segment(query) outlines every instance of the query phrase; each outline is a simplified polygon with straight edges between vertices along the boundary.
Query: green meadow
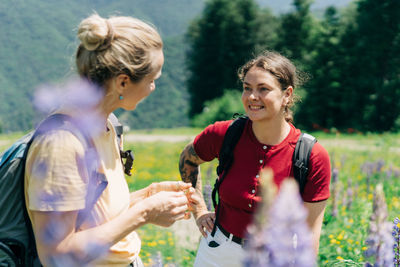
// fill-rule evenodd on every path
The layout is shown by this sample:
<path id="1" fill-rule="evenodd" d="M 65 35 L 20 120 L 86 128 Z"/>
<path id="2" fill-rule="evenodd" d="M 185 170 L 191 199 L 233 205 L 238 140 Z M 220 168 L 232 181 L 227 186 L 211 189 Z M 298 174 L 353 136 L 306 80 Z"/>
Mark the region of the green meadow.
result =
<path id="1" fill-rule="evenodd" d="M 338 181 L 331 184 L 331 194 L 325 214 L 320 243 L 318 266 L 363 266 L 365 262 L 372 259 L 365 258 L 363 253 L 367 248 L 365 241 L 368 235 L 369 223 L 372 212 L 374 189 L 378 183 L 383 184 L 388 212 L 388 221 L 393 222 L 395 217 L 400 217 L 400 143 L 399 134 L 330 134 L 318 132 L 313 133 L 330 154 L 332 167 L 338 171 Z M 141 141 L 125 142 L 125 148 L 133 150 L 135 155 L 134 170 L 133 175 L 127 178 L 128 183 L 131 190 L 142 188 L 154 182 L 169 180 L 179 180 L 178 164 L 179 154 L 189 140 L 201 130 L 186 128 L 182 131 L 176 130 L 158 130 L 131 132 L 126 136 L 143 135 L 186 135 L 188 140 L 180 142 Z M 188 221 L 175 223 L 171 228 L 163 228 L 152 225 L 147 225 L 138 230 L 142 243 L 141 257 L 146 266 L 151 266 L 161 257 L 163 264 L 173 264 L 177 266 L 192 266 L 195 257 L 197 244 L 200 236 L 192 218 Z M 214 183 L 216 161 L 202 165 L 202 174 L 203 184 Z M 0 136 L 0 149 L 3 150 L 24 134 L 3 135 Z"/>

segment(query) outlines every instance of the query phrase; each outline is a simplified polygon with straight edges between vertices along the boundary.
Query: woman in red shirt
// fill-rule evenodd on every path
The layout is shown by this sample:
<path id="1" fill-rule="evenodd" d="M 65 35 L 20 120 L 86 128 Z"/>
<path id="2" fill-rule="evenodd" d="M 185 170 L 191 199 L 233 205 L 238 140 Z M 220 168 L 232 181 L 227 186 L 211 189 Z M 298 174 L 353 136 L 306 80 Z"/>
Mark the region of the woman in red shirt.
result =
<path id="1" fill-rule="evenodd" d="M 243 84 L 242 100 L 248 119 L 243 132 L 234 150 L 234 161 L 219 188 L 219 212 L 215 235 L 211 236 L 215 221 L 215 213 L 207 210 L 204 200 L 193 212 L 199 229 L 203 236 L 195 262 L 195 266 L 241 266 L 241 259 L 243 255 L 242 243 L 258 202 L 260 202 L 259 191 L 259 171 L 268 166 L 274 172 L 274 180 L 278 187 L 285 178 L 293 177 L 292 158 L 296 144 L 301 132 L 292 125 L 293 120 L 291 108 L 294 103 L 294 96 L 293 92 L 298 83 L 298 78 L 295 66 L 286 58 L 275 52 L 265 52 L 244 65 L 239 71 L 239 77 Z M 317 141 L 311 152 L 308 177 L 302 196 L 304 204 L 308 211 L 308 223 L 313 235 L 313 244 L 316 252 L 318 252 L 320 234 L 326 202 L 329 196 L 330 172 L 330 160 L 327 152 Z M 210 125 L 197 136 L 194 141 L 188 144 L 182 152 L 179 166 L 182 180 L 189 182 L 196 186 L 197 195 L 202 198 L 201 179 L 198 179 L 199 165 L 219 157 L 219 153 L 226 131 L 232 121 L 223 121 Z"/>

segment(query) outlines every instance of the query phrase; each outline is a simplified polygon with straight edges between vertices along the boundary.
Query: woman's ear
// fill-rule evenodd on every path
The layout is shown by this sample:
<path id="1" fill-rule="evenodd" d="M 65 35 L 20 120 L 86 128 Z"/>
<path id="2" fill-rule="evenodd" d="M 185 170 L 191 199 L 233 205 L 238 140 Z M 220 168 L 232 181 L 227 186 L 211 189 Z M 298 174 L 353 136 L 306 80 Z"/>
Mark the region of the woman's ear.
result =
<path id="1" fill-rule="evenodd" d="M 118 74 L 120 75 L 116 76 L 115 81 L 116 92 L 120 95 L 124 95 L 123 94 L 127 87 L 130 81 L 130 79 L 128 75 L 124 74 Z"/>
<path id="2" fill-rule="evenodd" d="M 286 106 L 289 102 L 293 94 L 293 88 L 292 86 L 288 86 L 284 92 L 282 93 L 284 93 L 285 101 L 284 105 Z"/>

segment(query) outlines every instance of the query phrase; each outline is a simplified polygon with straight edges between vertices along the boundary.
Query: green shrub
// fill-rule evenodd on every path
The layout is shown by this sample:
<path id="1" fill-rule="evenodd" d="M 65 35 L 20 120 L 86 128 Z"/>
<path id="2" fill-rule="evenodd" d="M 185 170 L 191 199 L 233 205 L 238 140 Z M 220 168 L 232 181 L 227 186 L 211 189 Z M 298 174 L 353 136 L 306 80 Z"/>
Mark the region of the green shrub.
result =
<path id="1" fill-rule="evenodd" d="M 214 99 L 206 102 L 204 107 L 203 112 L 193 117 L 192 122 L 193 126 L 202 128 L 217 121 L 227 120 L 231 119 L 234 113 L 240 113 L 244 114 L 244 109 L 241 100 L 241 91 L 230 89 L 232 90 L 225 90 L 224 94 L 219 98 Z"/>

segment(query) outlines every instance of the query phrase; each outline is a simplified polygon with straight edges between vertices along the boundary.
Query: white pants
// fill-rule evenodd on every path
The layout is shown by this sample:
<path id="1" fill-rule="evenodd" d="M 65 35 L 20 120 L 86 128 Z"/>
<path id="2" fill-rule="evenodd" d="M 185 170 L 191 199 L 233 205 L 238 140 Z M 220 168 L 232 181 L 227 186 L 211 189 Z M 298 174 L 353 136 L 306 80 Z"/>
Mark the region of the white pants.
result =
<path id="1" fill-rule="evenodd" d="M 244 254 L 244 250 L 242 246 L 236 243 L 231 240 L 232 236 L 228 239 L 218 228 L 213 238 L 210 233 L 207 232 L 208 235 L 207 238 L 202 237 L 196 257 L 194 264 L 194 267 L 241 267 Z M 213 240 L 220 245 L 217 247 L 209 247 L 208 243 Z"/>

